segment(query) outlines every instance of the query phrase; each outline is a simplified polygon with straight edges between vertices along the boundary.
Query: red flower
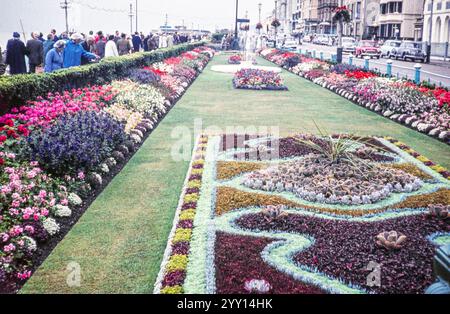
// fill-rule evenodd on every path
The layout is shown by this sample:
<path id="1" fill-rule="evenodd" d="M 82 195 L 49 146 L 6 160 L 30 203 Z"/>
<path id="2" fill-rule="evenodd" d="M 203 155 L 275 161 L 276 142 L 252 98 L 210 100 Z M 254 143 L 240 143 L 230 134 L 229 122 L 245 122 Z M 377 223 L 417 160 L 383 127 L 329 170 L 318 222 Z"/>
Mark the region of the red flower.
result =
<path id="1" fill-rule="evenodd" d="M 0 167 L 2 164 L 3 166 L 5 162 L 3 158 L 0 158 Z"/>
<path id="2" fill-rule="evenodd" d="M 9 119 L 5 121 L 5 125 L 9 126 L 10 127 L 14 127 L 14 121 L 10 119 Z"/>
<path id="3" fill-rule="evenodd" d="M 2 143 L 6 141 L 7 140 L 7 136 L 3 135 L 0 135 L 0 143 Z"/>

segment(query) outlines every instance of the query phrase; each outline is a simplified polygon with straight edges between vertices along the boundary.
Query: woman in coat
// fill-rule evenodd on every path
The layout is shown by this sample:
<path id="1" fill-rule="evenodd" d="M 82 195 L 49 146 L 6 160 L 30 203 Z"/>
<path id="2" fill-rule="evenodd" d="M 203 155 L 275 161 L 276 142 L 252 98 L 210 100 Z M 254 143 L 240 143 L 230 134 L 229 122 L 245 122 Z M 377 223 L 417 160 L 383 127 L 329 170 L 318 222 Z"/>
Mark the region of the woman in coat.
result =
<path id="1" fill-rule="evenodd" d="M 63 68 L 63 52 L 66 45 L 66 42 L 63 40 L 59 40 L 54 44 L 54 48 L 49 51 L 46 56 L 45 63 L 45 69 L 44 69 L 47 74 L 60 69 Z"/>
<path id="2" fill-rule="evenodd" d="M 87 51 L 82 47 L 81 42 L 83 39 L 83 35 L 76 33 L 71 35 L 71 39 L 66 43 L 66 47 L 64 50 L 64 56 L 63 54 L 64 62 L 64 68 L 67 68 L 76 66 L 80 66 L 82 58 L 85 58 L 91 60 L 100 58 L 94 54 Z"/>
<path id="3" fill-rule="evenodd" d="M 115 37 L 114 35 L 110 35 L 108 39 L 109 39 L 107 43 L 106 42 L 105 50 L 104 54 L 105 58 L 108 57 L 115 57 L 119 56 L 118 50 L 115 41 L 114 42 Z"/>

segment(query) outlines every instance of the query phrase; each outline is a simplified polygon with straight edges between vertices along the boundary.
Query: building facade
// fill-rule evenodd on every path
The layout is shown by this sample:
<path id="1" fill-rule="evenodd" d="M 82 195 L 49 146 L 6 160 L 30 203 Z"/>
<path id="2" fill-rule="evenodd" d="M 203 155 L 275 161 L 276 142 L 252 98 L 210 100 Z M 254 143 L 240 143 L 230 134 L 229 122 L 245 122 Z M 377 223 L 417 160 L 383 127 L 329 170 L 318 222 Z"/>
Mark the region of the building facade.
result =
<path id="1" fill-rule="evenodd" d="M 335 9 L 340 5 L 340 1 L 336 0 L 318 0 L 318 15 L 319 25 L 318 33 L 327 34 L 336 34 L 336 25 L 334 24 L 332 19 L 334 14 Z"/>
<path id="2" fill-rule="evenodd" d="M 431 42 L 441 44 L 450 42 L 450 0 L 434 0 L 433 13 L 433 17 L 431 21 L 431 0 L 426 0 L 424 6 L 423 41 L 429 41 L 430 27 L 430 23 L 432 26 Z"/>
<path id="3" fill-rule="evenodd" d="M 347 6 L 351 14 L 351 22 L 345 25 L 344 28 L 343 33 L 345 36 L 349 36 L 357 38 L 371 38 L 378 35 L 379 24 L 380 4 L 380 0 L 345 0 L 343 5 Z"/>
<path id="4" fill-rule="evenodd" d="M 296 27 L 299 32 L 303 34 L 313 34 L 318 33 L 319 27 L 318 10 L 318 6 L 319 0 L 299 0 L 299 14 L 300 18 Z"/>
<path id="5" fill-rule="evenodd" d="M 385 39 L 391 38 L 420 40 L 422 36 L 422 32 L 420 24 L 420 20 L 422 19 L 424 8 L 424 0 L 380 0 L 379 28 L 378 33 L 378 37 Z"/>

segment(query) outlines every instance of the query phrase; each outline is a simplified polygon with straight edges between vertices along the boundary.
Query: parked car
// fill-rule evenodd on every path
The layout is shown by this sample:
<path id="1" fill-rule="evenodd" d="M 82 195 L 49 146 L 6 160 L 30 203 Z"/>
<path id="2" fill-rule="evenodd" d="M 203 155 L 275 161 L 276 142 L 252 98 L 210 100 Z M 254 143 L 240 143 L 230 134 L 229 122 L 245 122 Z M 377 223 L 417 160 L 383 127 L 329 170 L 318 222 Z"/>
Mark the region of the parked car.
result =
<path id="1" fill-rule="evenodd" d="M 375 41 L 363 40 L 364 41 L 360 41 L 355 50 L 355 56 L 358 57 L 362 58 L 366 56 L 370 57 L 371 58 L 375 57 L 375 58 L 379 59 L 381 55 L 381 51 L 378 47 L 376 42 Z"/>
<path id="2" fill-rule="evenodd" d="M 303 35 L 302 42 L 306 43 L 310 43 L 312 40 L 312 38 L 310 34 L 306 34 L 304 37 Z"/>
<path id="3" fill-rule="evenodd" d="M 325 45 L 329 45 L 330 44 L 330 40 L 329 36 L 325 35 L 320 35 L 316 37 L 315 37 L 313 41 L 313 44 Z"/>
<path id="4" fill-rule="evenodd" d="M 286 41 L 281 47 L 282 50 L 292 51 L 296 51 L 298 47 L 298 42 L 294 40 L 286 40 Z"/>
<path id="5" fill-rule="evenodd" d="M 405 61 L 409 59 L 413 61 L 420 60 L 418 61 L 425 62 L 425 61 L 427 57 L 424 47 L 426 46 L 421 42 L 405 41 L 401 43 L 401 44 L 396 51 L 397 52 L 393 55 L 395 59 L 399 58 Z"/>
<path id="6" fill-rule="evenodd" d="M 356 47 L 356 41 L 354 38 L 350 37 L 344 37 L 343 36 L 342 41 L 343 52 L 354 53 L 355 53 Z"/>
<path id="7" fill-rule="evenodd" d="M 395 55 L 397 50 L 400 46 L 402 42 L 398 40 L 388 40 L 380 47 L 381 53 L 381 57 L 385 57 L 389 58 Z"/>

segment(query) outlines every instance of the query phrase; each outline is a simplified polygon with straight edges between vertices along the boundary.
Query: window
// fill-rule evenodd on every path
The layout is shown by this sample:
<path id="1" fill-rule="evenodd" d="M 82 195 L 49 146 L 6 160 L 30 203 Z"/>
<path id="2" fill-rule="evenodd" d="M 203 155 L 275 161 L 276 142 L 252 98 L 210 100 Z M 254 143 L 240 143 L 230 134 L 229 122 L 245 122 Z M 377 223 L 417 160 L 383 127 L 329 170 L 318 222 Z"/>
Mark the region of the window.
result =
<path id="1" fill-rule="evenodd" d="M 441 10 L 442 8 L 442 2 L 438 2 L 437 5 L 437 10 Z"/>
<path id="2" fill-rule="evenodd" d="M 447 1 L 446 4 L 446 9 L 449 10 L 450 8 L 450 1 Z"/>
<path id="3" fill-rule="evenodd" d="M 432 9 L 432 5 L 431 0 L 428 4 L 428 10 L 430 13 Z"/>
<path id="4" fill-rule="evenodd" d="M 385 3 L 383 4 L 381 4 L 381 8 L 380 9 L 382 15 L 387 14 L 387 4 Z"/>

